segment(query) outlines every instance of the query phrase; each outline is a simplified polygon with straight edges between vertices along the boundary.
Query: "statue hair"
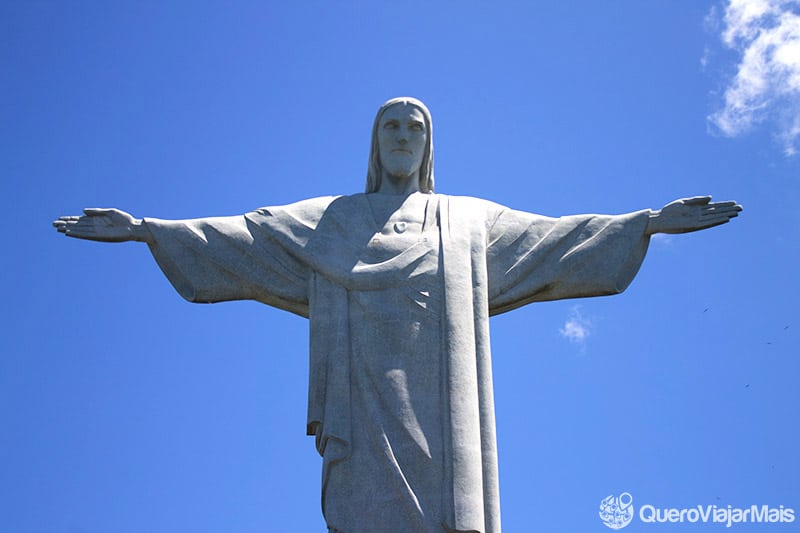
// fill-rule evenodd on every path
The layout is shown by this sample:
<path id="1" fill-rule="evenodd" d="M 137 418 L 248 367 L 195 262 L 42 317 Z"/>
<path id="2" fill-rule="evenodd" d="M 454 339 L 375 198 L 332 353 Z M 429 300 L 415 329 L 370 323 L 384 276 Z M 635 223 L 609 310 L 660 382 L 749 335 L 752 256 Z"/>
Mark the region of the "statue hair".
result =
<path id="1" fill-rule="evenodd" d="M 379 150 L 378 133 L 379 124 L 384 113 L 389 107 L 400 104 L 413 106 L 421 111 L 423 115 L 427 132 L 427 141 L 419 172 L 419 190 L 424 193 L 434 193 L 433 152 L 433 142 L 432 121 L 430 111 L 421 101 L 411 97 L 399 97 L 388 100 L 382 104 L 377 113 L 373 124 L 367 176 L 366 193 L 373 193 L 378 191 L 381 185 L 382 169 Z"/>

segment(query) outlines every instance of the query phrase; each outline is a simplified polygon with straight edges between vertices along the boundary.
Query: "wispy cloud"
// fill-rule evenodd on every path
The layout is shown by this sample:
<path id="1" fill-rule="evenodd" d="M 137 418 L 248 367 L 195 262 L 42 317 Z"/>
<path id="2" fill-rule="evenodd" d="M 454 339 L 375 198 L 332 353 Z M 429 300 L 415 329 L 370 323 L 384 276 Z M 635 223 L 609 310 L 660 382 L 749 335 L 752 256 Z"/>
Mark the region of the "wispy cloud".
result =
<path id="1" fill-rule="evenodd" d="M 666 234 L 658 233 L 652 235 L 650 241 L 650 245 L 655 248 L 663 249 L 672 247 L 674 242 L 672 234 Z"/>
<path id="2" fill-rule="evenodd" d="M 800 133 L 800 0 L 727 0 L 719 31 L 724 45 L 737 52 L 739 61 L 736 72 L 729 81 L 723 95 L 723 107 L 708 117 L 710 122 L 725 136 L 737 136 L 766 121 L 774 122 L 777 130 L 776 134 L 787 156 L 796 155 Z M 707 19 L 718 19 L 717 11 L 712 10 Z M 707 27 L 715 27 L 715 23 L 707 21 Z M 701 62 L 708 62 L 705 55 Z"/>
<path id="3" fill-rule="evenodd" d="M 573 306 L 563 327 L 558 330 L 561 336 L 569 340 L 570 342 L 578 344 L 584 349 L 588 338 L 591 334 L 592 324 L 590 320 L 582 315 L 580 311 L 580 306 Z"/>

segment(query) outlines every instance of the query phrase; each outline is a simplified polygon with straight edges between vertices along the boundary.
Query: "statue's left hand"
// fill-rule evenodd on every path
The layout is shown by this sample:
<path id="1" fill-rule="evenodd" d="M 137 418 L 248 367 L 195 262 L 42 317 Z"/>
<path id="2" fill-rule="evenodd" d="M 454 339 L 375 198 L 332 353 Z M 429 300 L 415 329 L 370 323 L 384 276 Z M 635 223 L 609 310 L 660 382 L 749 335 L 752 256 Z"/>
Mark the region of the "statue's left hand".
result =
<path id="1" fill-rule="evenodd" d="M 726 223 L 737 216 L 743 207 L 734 201 L 716 202 L 711 202 L 711 196 L 700 196 L 689 198 L 679 199 L 669 203 L 660 210 L 651 214 L 647 234 L 662 233 L 667 233 L 671 234 L 686 233 L 705 229 Z"/>

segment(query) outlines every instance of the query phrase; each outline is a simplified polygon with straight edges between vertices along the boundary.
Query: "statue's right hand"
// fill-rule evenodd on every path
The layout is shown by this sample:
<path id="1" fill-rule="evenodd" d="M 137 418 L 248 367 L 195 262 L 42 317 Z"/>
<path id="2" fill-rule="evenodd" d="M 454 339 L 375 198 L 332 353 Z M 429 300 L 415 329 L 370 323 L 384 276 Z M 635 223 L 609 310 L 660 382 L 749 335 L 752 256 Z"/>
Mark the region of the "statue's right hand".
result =
<path id="1" fill-rule="evenodd" d="M 121 210 L 112 208 L 105 209 L 93 208 L 86 208 L 83 216 L 63 216 L 54 221 L 53 225 L 58 231 L 70 237 L 105 242 L 123 242 L 133 240 L 144 240 L 143 233 L 142 221 Z"/>

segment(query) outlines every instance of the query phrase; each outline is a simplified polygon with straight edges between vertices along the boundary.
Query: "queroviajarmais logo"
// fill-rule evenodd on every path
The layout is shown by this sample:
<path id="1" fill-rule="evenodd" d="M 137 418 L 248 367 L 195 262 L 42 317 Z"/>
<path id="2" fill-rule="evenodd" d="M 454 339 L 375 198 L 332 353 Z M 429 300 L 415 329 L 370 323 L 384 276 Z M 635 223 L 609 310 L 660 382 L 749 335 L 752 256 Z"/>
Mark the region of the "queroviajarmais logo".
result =
<path id="1" fill-rule="evenodd" d="M 631 494 L 627 492 L 623 492 L 619 496 L 609 495 L 601 501 L 599 509 L 599 516 L 602 522 L 608 527 L 615 530 L 621 529 L 629 524 L 632 520 L 634 514 L 633 499 Z"/>

